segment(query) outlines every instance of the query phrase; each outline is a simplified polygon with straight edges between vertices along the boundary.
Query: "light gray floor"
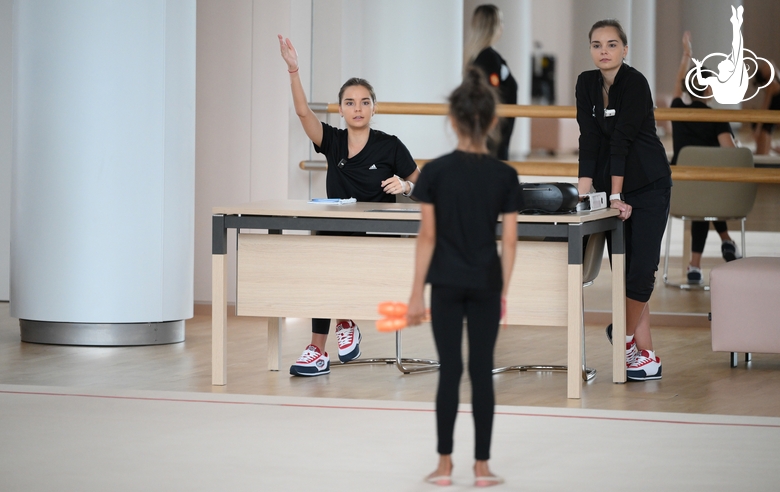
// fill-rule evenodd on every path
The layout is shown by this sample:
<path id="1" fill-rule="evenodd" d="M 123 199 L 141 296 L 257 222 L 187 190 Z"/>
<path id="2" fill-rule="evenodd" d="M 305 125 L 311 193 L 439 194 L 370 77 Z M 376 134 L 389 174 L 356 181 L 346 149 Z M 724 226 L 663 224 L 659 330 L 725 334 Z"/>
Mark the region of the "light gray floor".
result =
<path id="1" fill-rule="evenodd" d="M 435 466 L 434 413 L 430 403 L 143 391 L 0 385 L 0 491 L 60 491 L 204 490 L 422 491 L 438 489 L 420 480 Z M 777 490 L 780 447 L 780 418 L 499 406 L 495 423 L 492 468 L 508 481 L 494 490 L 570 491 L 641 490 L 664 491 L 764 491 Z M 472 427 L 468 406 L 463 406 L 456 430 L 455 485 L 446 490 L 472 489 Z"/>

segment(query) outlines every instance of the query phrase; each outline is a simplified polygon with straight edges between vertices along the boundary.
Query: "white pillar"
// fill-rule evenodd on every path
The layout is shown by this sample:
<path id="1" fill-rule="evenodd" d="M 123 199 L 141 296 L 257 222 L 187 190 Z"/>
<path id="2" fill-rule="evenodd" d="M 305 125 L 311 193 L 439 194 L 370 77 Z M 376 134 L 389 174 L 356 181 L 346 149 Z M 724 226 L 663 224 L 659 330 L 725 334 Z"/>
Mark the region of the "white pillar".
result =
<path id="1" fill-rule="evenodd" d="M 14 77 L 15 87 L 11 267 L 11 315 L 22 320 L 22 337 L 31 341 L 113 345 L 183 341 L 183 320 L 193 315 L 193 229 L 195 101 L 195 40 L 196 10 L 194 0 L 131 0 L 112 2 L 73 0 L 66 2 L 17 0 L 14 12 Z"/>
<path id="2" fill-rule="evenodd" d="M 655 0 L 633 0 L 631 13 L 629 47 L 629 64 L 638 70 L 646 77 L 655 101 L 656 95 L 655 83 L 656 79 L 655 57 L 656 9 Z M 675 57 L 669 57 L 670 64 Z"/>
<path id="3" fill-rule="evenodd" d="M 12 14 L 13 0 L 0 0 L 0 301 L 8 301 L 10 294 L 10 233 L 12 138 Z"/>

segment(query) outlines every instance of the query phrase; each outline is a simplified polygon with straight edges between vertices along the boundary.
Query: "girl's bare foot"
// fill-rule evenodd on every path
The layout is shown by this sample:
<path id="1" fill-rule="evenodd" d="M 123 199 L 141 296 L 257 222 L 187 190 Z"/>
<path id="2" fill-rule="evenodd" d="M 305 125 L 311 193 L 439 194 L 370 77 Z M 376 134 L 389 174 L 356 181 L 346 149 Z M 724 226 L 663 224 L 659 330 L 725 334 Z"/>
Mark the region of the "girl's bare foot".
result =
<path id="1" fill-rule="evenodd" d="M 442 486 L 448 486 L 452 484 L 452 477 L 451 479 L 453 464 L 452 466 L 451 455 L 441 455 L 437 469 L 425 478 L 426 482 Z"/>
<path id="2" fill-rule="evenodd" d="M 474 486 L 479 487 L 488 487 L 504 483 L 503 478 L 495 475 L 491 472 L 488 466 L 487 460 L 477 460 L 474 466 L 475 478 Z"/>

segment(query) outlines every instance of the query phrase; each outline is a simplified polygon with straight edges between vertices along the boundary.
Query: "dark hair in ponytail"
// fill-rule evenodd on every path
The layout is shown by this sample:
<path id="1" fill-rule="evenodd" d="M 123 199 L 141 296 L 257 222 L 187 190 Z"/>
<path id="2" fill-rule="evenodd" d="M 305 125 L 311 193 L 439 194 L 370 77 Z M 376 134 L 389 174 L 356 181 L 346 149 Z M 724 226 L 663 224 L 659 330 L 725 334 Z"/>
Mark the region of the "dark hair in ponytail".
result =
<path id="1" fill-rule="evenodd" d="M 496 107 L 498 100 L 496 92 L 487 82 L 487 77 L 479 68 L 471 66 L 466 71 L 461 85 L 454 90 L 448 98 L 449 106 L 449 114 L 454 121 L 459 134 L 470 139 L 472 144 L 477 144 L 485 140 L 490 132 L 496 116 Z"/>

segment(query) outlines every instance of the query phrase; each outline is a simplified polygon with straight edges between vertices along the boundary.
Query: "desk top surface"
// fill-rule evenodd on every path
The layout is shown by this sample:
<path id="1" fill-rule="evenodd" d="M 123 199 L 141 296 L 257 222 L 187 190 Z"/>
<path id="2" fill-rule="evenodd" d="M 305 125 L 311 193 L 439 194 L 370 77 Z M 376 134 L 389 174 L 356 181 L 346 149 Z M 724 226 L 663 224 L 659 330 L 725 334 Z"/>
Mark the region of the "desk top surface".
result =
<path id="1" fill-rule="evenodd" d="M 420 204 L 412 203 L 398 203 L 360 202 L 342 205 L 326 204 L 312 204 L 305 200 L 280 200 L 266 200 L 232 206 L 218 206 L 213 208 L 213 215 L 244 215 L 292 217 L 316 217 L 396 220 L 420 220 Z M 572 214 L 538 215 L 518 215 L 518 222 L 527 223 L 583 223 L 617 216 L 619 211 L 612 209 L 605 209 L 592 212 L 580 212 Z"/>

